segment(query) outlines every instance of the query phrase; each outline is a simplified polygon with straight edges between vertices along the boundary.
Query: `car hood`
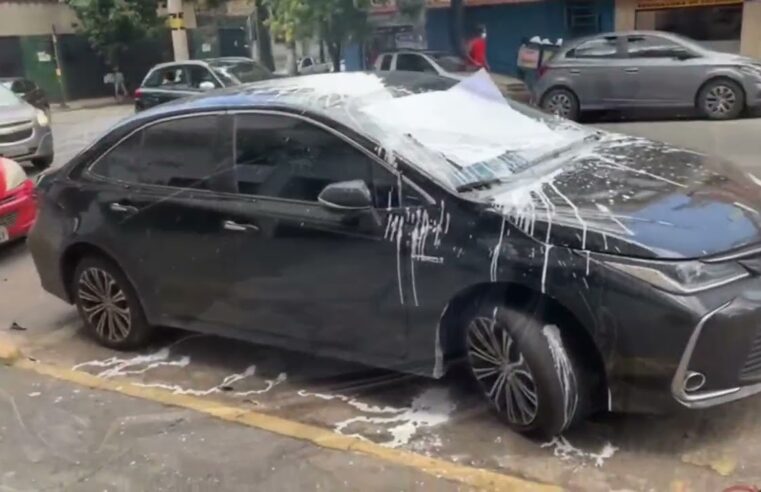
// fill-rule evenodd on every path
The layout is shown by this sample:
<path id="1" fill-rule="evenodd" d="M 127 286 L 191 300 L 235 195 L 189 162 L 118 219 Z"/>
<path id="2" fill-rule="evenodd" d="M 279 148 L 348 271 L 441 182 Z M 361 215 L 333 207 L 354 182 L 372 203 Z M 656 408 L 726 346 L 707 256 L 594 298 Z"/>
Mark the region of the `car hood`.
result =
<path id="1" fill-rule="evenodd" d="M 16 104 L 4 106 L 0 106 L 0 125 L 4 124 L 20 122 L 23 121 L 28 122 L 34 119 L 35 115 L 35 108 L 28 104 L 20 101 L 19 104 Z"/>
<path id="2" fill-rule="evenodd" d="M 494 208 L 516 225 L 540 241 L 576 249 L 646 258 L 673 259 L 698 258 L 745 247 L 761 241 L 761 176 L 745 172 L 718 158 L 644 139 L 610 135 L 595 143 L 575 151 L 572 156 L 559 159 L 561 164 L 538 177 L 522 179 L 504 187 L 485 192 Z"/>

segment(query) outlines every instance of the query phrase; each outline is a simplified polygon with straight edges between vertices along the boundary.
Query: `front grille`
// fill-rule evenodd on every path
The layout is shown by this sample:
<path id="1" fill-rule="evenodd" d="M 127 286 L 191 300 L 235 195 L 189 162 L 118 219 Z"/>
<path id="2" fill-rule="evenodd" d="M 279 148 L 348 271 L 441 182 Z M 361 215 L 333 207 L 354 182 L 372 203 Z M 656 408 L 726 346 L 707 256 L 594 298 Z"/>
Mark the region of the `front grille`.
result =
<path id="1" fill-rule="evenodd" d="M 18 121 L 6 123 L 0 123 L 0 129 L 21 126 L 27 126 L 32 124 L 32 122 L 27 120 L 28 121 Z"/>
<path id="2" fill-rule="evenodd" d="M 0 216 L 0 226 L 5 227 L 10 227 L 14 225 L 17 219 L 18 212 L 12 212 L 12 213 L 2 216 Z"/>
<path id="3" fill-rule="evenodd" d="M 25 140 L 31 137 L 33 132 L 32 127 L 27 129 L 21 130 L 10 133 L 4 134 L 0 133 L 0 144 L 4 144 L 13 143 Z"/>
<path id="4" fill-rule="evenodd" d="M 750 349 L 746 357 L 745 363 L 740 373 L 740 379 L 744 381 L 761 379 L 761 330 L 758 330 L 754 339 L 751 344 Z"/>

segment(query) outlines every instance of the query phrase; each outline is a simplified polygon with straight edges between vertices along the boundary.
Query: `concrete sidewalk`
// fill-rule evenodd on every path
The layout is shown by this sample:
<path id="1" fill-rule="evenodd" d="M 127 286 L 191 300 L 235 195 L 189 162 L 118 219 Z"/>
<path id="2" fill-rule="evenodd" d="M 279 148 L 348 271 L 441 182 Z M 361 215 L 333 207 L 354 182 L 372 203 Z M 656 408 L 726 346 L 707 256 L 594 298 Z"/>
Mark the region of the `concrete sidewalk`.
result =
<path id="1" fill-rule="evenodd" d="M 84 491 L 195 490 L 240 491 L 360 490 L 364 491 L 409 490 L 461 491 L 462 486 L 434 478 L 419 471 L 386 463 L 360 454 L 324 449 L 306 442 L 247 427 L 220 421 L 192 411 L 174 408 L 110 392 L 92 390 L 22 370 L 0 366 L 0 490 L 71 490 Z"/>
<path id="2" fill-rule="evenodd" d="M 120 105 L 131 106 L 134 101 L 130 98 L 126 98 L 118 102 L 114 97 L 103 97 L 98 98 L 80 99 L 66 102 L 66 107 L 64 107 L 59 103 L 55 103 L 51 105 L 52 113 L 56 113 L 86 109 L 95 109 L 113 106 L 122 106 Z"/>

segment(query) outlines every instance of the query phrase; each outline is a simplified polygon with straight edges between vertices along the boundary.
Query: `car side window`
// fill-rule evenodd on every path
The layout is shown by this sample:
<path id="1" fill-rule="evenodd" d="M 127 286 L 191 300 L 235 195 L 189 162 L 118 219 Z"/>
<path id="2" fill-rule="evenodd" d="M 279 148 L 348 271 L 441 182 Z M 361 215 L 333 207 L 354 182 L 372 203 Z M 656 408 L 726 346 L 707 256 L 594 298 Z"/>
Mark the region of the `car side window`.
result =
<path id="1" fill-rule="evenodd" d="M 435 72 L 435 71 L 431 64 L 421 56 L 414 54 L 399 54 L 397 57 L 397 62 L 396 69 L 401 70 L 421 72 Z"/>
<path id="2" fill-rule="evenodd" d="M 662 37 L 649 35 L 627 36 L 627 55 L 631 58 L 671 58 L 675 56 L 680 52 L 685 52 L 685 49 L 676 43 Z"/>
<path id="3" fill-rule="evenodd" d="M 190 86 L 195 89 L 200 89 L 201 84 L 205 82 L 210 82 L 217 88 L 222 87 L 218 81 L 206 67 L 200 66 L 188 66 L 188 70 Z"/>
<path id="4" fill-rule="evenodd" d="M 304 58 L 302 61 L 302 68 L 307 68 L 313 65 L 312 60 L 311 58 Z"/>
<path id="5" fill-rule="evenodd" d="M 317 202 L 318 195 L 327 185 L 342 181 L 363 180 L 371 191 L 376 206 L 387 207 L 390 195 L 394 204 L 398 200 L 391 191 L 397 184 L 397 178 L 366 155 L 342 139 L 308 122 L 295 118 L 276 115 L 238 115 L 235 122 L 236 162 L 236 176 L 239 193 L 312 202 Z M 374 176 L 382 182 L 382 186 L 375 187 Z"/>
<path id="6" fill-rule="evenodd" d="M 143 87 L 154 88 L 185 88 L 189 87 L 184 67 L 173 66 L 155 70 L 146 80 Z"/>
<path id="7" fill-rule="evenodd" d="M 109 152 L 92 167 L 91 172 L 97 175 L 132 183 L 199 189 L 212 189 L 210 184 L 215 176 L 229 170 L 218 157 L 218 138 L 219 116 L 198 116 L 160 122 L 134 134 Z"/>
<path id="8" fill-rule="evenodd" d="M 380 70 L 382 71 L 386 71 L 390 70 L 392 58 L 392 55 L 382 55 L 382 57 L 380 65 Z"/>
<path id="9" fill-rule="evenodd" d="M 606 37 L 604 38 L 596 38 L 585 42 L 581 44 L 567 53 L 565 57 L 572 58 L 615 58 L 617 55 L 617 47 L 618 45 L 617 38 L 613 37 Z"/>

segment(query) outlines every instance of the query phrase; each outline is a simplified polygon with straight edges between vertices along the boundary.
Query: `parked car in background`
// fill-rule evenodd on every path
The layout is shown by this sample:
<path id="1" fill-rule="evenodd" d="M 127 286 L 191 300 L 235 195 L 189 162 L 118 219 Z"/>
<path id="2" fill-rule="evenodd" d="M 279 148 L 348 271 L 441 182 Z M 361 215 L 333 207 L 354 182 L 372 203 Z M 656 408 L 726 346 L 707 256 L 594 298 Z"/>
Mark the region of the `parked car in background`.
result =
<path id="1" fill-rule="evenodd" d="M 310 74 L 327 73 L 332 71 L 332 64 L 328 62 L 322 63 L 317 62 L 312 56 L 307 56 L 300 59 L 298 63 L 297 68 L 298 73 L 303 75 Z"/>
<path id="2" fill-rule="evenodd" d="M 447 52 L 428 50 L 398 50 L 400 51 L 380 53 L 374 63 L 374 71 L 392 71 L 399 70 L 434 74 L 456 80 L 461 80 L 471 74 L 478 69 L 459 56 Z M 497 86 L 504 95 L 520 102 L 529 102 L 531 93 L 523 82 L 517 79 L 496 73 L 489 73 Z"/>
<path id="3" fill-rule="evenodd" d="M 60 170 L 39 180 L 40 216 L 27 241 L 44 289 L 77 306 L 87 331 L 103 345 L 124 350 L 145 344 L 156 327 L 167 326 L 210 332 L 437 378 L 464 362 L 493 410 L 517 431 L 556 435 L 594 410 L 657 410 L 710 407 L 761 392 L 761 187 L 744 172 L 717 158 L 655 142 L 586 128 L 505 99 L 482 72 L 462 83 L 429 74 L 393 72 L 325 74 L 268 81 L 164 106 L 123 121 Z"/>
<path id="4" fill-rule="evenodd" d="M 26 236 L 34 223 L 37 213 L 37 204 L 34 189 L 34 183 L 26 174 L 21 166 L 11 159 L 0 157 L 0 244 Z"/>
<path id="5" fill-rule="evenodd" d="M 216 88 L 229 87 L 267 79 L 275 77 L 270 71 L 252 59 L 241 57 L 224 57 L 212 59 L 165 63 L 157 65 L 150 70 L 140 86 L 134 93 L 135 109 L 139 111 L 173 100 L 202 93 Z"/>
<path id="6" fill-rule="evenodd" d="M 33 106 L 44 111 L 49 114 L 50 112 L 50 104 L 46 94 L 34 81 L 28 79 L 17 77 L 0 78 L 0 85 L 10 90 L 27 102 Z"/>
<path id="7" fill-rule="evenodd" d="M 710 50 L 685 37 L 670 33 L 651 31 L 633 31 L 603 34 L 571 41 L 563 46 L 558 53 L 540 68 L 540 76 L 533 88 L 535 99 L 545 111 L 570 119 L 577 119 L 583 111 L 669 108 L 675 110 L 695 109 L 707 118 L 721 120 L 737 118 L 745 109 L 761 106 L 761 61 L 745 57 Z"/>
<path id="8" fill-rule="evenodd" d="M 53 137 L 48 116 L 44 110 L 36 108 L 19 97 L 7 88 L 0 86 L 0 157 L 5 157 L 20 161 L 31 161 L 33 165 L 39 169 L 49 168 L 54 159 Z"/>

